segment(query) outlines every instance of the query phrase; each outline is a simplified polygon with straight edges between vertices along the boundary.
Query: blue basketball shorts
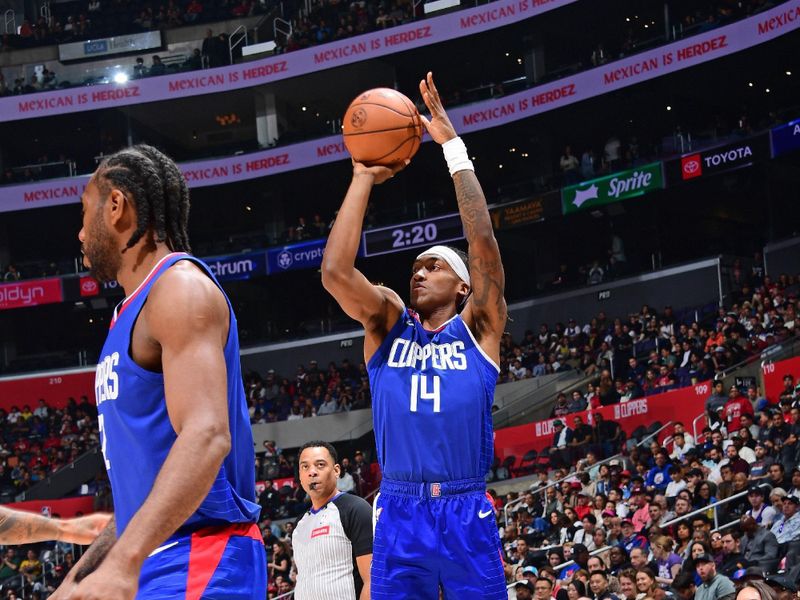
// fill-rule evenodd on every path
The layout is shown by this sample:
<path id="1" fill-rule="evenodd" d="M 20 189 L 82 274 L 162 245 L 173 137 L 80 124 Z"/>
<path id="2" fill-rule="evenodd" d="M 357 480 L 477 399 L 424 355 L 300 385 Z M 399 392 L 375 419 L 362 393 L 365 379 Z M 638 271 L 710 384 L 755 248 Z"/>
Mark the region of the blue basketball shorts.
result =
<path id="1" fill-rule="evenodd" d="M 434 483 L 399 482 L 384 479 L 374 507 L 376 522 L 371 573 L 371 595 L 373 600 L 405 599 L 424 600 L 438 600 L 440 587 L 446 600 L 508 600 L 500 551 L 501 547 L 492 504 L 486 496 L 484 479 L 480 479 Z"/>
<path id="2" fill-rule="evenodd" d="M 137 600 L 175 599 L 198 600 L 265 600 L 267 586 L 266 555 L 260 531 L 256 524 L 242 523 L 200 529 L 188 534 L 173 536 L 146 559 L 141 570 Z"/>

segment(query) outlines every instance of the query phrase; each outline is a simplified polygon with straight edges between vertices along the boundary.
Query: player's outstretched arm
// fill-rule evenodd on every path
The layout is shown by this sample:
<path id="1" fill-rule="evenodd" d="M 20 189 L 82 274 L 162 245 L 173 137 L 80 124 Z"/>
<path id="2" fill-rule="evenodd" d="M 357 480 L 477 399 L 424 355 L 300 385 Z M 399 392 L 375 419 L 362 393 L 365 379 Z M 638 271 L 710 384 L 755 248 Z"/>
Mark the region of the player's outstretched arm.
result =
<path id="1" fill-rule="evenodd" d="M 384 182 L 407 165 L 407 161 L 392 168 L 378 166 L 369 167 L 357 162 L 353 162 L 353 177 L 327 242 L 321 269 L 323 286 L 336 300 L 346 314 L 361 323 L 365 329 L 365 358 L 367 362 L 398 317 L 403 305 L 395 293 L 385 288 L 374 285 L 354 266 L 361 240 L 362 227 L 372 187 Z"/>
<path id="2" fill-rule="evenodd" d="M 469 248 L 469 261 L 472 293 L 461 315 L 487 354 L 499 363 L 499 342 L 505 327 L 507 316 L 507 309 L 504 295 L 505 277 L 498 245 L 494 235 L 485 197 L 479 182 L 464 149 L 461 162 L 456 151 L 451 168 L 461 218 Z M 445 111 L 430 72 L 420 83 L 422 98 L 431 114 L 430 121 L 423 116 L 423 122 L 434 141 L 443 146 L 449 142 L 458 143 L 456 132 Z"/>
<path id="3" fill-rule="evenodd" d="M 109 522 L 111 518 L 110 514 L 99 514 L 72 519 L 59 519 L 49 518 L 39 514 L 16 510 L 0 506 L 0 544 L 7 545 L 26 544 L 54 540 L 85 545 L 91 544 Z"/>
<path id="4" fill-rule="evenodd" d="M 179 263 L 164 273 L 152 288 L 138 324 L 143 337 L 160 350 L 168 415 L 177 437 L 147 497 L 98 568 L 78 584 L 69 600 L 133 599 L 137 591 L 139 573 L 144 560 L 191 516 L 207 495 L 231 446 L 228 417 L 227 378 L 224 350 L 229 328 L 228 306 L 221 292 L 212 281 L 191 264 Z"/>

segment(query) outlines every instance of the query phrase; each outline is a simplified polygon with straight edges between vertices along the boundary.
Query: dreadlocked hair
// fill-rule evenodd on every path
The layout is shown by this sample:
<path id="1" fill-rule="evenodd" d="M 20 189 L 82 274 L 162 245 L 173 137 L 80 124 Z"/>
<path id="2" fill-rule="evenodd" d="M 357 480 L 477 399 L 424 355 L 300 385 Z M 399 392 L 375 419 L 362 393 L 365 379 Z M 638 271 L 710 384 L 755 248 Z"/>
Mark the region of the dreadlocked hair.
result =
<path id="1" fill-rule="evenodd" d="M 126 244 L 125 250 L 132 247 L 152 228 L 157 242 L 165 242 L 172 251 L 191 252 L 188 236 L 189 194 L 185 180 L 174 161 L 152 146 L 141 144 L 117 152 L 103 161 L 98 170 L 98 185 L 103 193 L 107 194 L 111 188 L 121 189 L 135 205 L 137 217 L 137 227 Z"/>

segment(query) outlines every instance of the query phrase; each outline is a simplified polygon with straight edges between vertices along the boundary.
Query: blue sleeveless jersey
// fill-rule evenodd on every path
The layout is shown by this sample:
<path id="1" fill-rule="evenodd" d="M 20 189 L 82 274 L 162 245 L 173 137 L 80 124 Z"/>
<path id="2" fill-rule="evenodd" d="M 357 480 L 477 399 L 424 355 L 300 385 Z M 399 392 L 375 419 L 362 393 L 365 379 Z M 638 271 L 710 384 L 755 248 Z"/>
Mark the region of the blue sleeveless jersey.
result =
<path id="1" fill-rule="evenodd" d="M 483 478 L 490 468 L 493 457 L 492 407 L 498 368 L 481 349 L 461 317 L 457 315 L 435 331 L 426 331 L 413 311 L 405 309 L 396 323 L 369 362 L 368 370 L 373 400 L 372 410 L 379 463 L 384 477 L 398 481 L 439 482 L 477 478 Z"/>
<path id="2" fill-rule="evenodd" d="M 178 261 L 187 260 L 196 264 L 219 286 L 209 269 L 203 262 L 184 253 L 173 253 L 163 258 L 138 288 L 118 306 L 97 367 L 95 385 L 102 450 L 113 492 L 117 534 L 121 535 L 130 520 L 143 504 L 177 437 L 167 414 L 163 375 L 140 367 L 131 357 L 129 347 L 134 325 L 153 285 L 164 272 Z M 208 494 L 194 514 L 185 523 L 183 528 L 190 529 L 206 526 L 257 521 L 260 509 L 256 502 L 253 440 L 241 375 L 237 326 L 233 311 L 227 297 L 230 317 L 229 333 L 224 350 L 227 371 L 228 415 L 232 446 Z"/>

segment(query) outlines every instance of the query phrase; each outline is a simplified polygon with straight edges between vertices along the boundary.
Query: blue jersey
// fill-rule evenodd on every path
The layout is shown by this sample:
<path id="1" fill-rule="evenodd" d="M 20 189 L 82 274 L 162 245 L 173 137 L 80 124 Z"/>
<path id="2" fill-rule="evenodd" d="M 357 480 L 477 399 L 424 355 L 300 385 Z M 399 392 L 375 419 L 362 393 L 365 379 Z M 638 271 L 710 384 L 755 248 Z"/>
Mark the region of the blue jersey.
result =
<path id="1" fill-rule="evenodd" d="M 164 272 L 178 261 L 188 260 L 196 264 L 219 286 L 206 265 L 199 260 L 184 253 L 173 253 L 160 260 L 140 286 L 117 307 L 96 371 L 95 388 L 102 450 L 113 493 L 117 534 L 121 535 L 130 520 L 143 504 L 177 436 L 167 414 L 163 374 L 144 369 L 131 358 L 129 346 L 134 326 L 153 285 Z M 256 522 L 261 508 L 253 502 L 256 498 L 253 440 L 241 375 L 237 326 L 233 311 L 228 301 L 230 319 L 229 332 L 224 351 L 227 373 L 229 427 L 232 446 L 219 471 L 208 494 L 194 514 L 184 524 L 185 529 L 233 523 Z"/>
<path id="2" fill-rule="evenodd" d="M 436 482 L 483 478 L 490 468 L 493 457 L 492 407 L 496 381 L 499 369 L 480 347 L 459 314 L 434 331 L 426 331 L 413 311 L 406 308 L 367 365 L 373 400 L 373 418 L 379 463 L 384 477 L 395 481 Z"/>

